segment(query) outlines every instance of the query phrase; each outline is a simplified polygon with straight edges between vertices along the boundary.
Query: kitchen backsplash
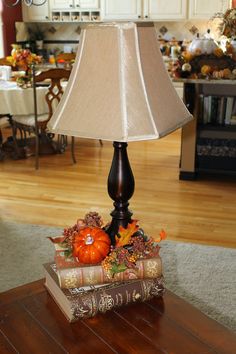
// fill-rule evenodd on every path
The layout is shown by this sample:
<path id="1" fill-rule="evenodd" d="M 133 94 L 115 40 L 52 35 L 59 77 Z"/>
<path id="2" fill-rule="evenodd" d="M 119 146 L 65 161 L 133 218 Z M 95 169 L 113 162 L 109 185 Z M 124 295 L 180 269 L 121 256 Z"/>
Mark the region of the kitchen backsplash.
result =
<path id="1" fill-rule="evenodd" d="M 155 27 L 157 31 L 158 36 L 167 40 L 171 40 L 174 36 L 178 41 L 187 40 L 192 40 L 197 33 L 204 35 L 209 28 L 212 35 L 215 39 L 219 38 L 219 32 L 218 28 L 219 24 L 219 20 L 215 19 L 214 21 L 206 21 L 202 20 L 196 21 L 190 21 L 168 22 L 155 22 Z"/>
<path id="2" fill-rule="evenodd" d="M 211 33 L 216 40 L 219 36 L 217 19 L 213 21 L 197 21 L 155 22 L 155 27 L 159 38 L 170 40 L 174 37 L 180 41 L 185 40 L 192 40 L 197 33 L 204 34 L 210 27 Z M 65 46 L 69 50 L 76 51 L 77 48 L 81 29 L 86 25 L 83 23 L 40 23 L 40 29 L 44 30 L 45 38 L 44 48 L 52 51 L 55 49 L 63 51 Z M 28 28 L 34 29 L 36 25 L 32 23 L 16 22 L 16 33 L 17 31 L 16 40 L 18 42 L 25 42 L 29 40 Z"/>

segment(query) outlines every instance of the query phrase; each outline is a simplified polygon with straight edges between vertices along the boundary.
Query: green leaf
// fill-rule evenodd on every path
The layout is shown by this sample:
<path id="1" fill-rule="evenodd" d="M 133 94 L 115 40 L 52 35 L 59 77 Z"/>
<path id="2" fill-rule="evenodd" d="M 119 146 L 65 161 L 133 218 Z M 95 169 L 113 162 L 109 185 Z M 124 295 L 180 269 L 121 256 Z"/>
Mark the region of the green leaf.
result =
<path id="1" fill-rule="evenodd" d="M 68 248 L 68 243 L 66 242 L 62 242 L 57 244 L 62 248 Z"/>
<path id="2" fill-rule="evenodd" d="M 64 251 L 64 256 L 67 258 L 71 258 L 72 256 L 72 250 L 68 249 Z"/>
<path id="3" fill-rule="evenodd" d="M 127 268 L 125 264 L 123 263 L 121 264 L 113 264 L 111 270 L 111 271 L 114 277 L 114 274 L 122 272 L 126 270 Z"/>

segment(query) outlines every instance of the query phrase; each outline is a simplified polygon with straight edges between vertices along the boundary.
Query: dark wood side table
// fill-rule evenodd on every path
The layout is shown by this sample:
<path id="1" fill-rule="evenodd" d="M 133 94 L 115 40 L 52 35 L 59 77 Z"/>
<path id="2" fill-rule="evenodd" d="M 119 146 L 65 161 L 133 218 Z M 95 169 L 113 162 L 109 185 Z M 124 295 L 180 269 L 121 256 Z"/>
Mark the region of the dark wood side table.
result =
<path id="1" fill-rule="evenodd" d="M 44 279 L 34 282 L 0 294 L 0 353 L 44 354 L 49 353 L 53 354 L 68 353 L 96 354 L 119 353 L 136 354 L 140 353 L 149 354 L 155 353 L 184 354 L 236 353 L 236 335 L 232 332 L 206 316 L 189 304 L 167 290 L 163 299 L 156 298 L 148 302 L 129 305 L 96 317 L 69 324 L 54 301 L 44 288 Z"/>

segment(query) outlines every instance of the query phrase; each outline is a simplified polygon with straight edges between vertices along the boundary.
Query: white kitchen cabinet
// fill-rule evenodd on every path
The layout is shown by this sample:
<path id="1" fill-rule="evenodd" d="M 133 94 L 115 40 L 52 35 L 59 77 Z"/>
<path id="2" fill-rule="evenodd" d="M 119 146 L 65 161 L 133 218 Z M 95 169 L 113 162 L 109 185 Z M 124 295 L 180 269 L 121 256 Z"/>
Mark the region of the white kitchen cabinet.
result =
<path id="1" fill-rule="evenodd" d="M 76 3 L 79 4 L 80 8 L 86 9 L 84 8 L 94 9 L 98 9 L 100 6 L 100 1 L 98 0 L 77 0 Z"/>
<path id="2" fill-rule="evenodd" d="M 177 20 L 186 19 L 187 9 L 187 0 L 173 0 L 170 2 L 166 0 L 144 0 L 143 7 L 144 5 L 143 15 L 144 19 L 148 18 L 152 20 Z"/>
<path id="3" fill-rule="evenodd" d="M 54 9 L 68 9 L 72 7 L 73 7 L 73 5 L 74 1 L 72 0 L 52 0 L 50 1 L 51 5 L 51 8 Z"/>
<path id="4" fill-rule="evenodd" d="M 102 14 L 104 20 L 134 20 L 138 19 L 142 17 L 142 0 L 105 0 L 103 1 L 104 7 Z"/>
<path id="5" fill-rule="evenodd" d="M 187 0 L 172 0 L 171 3 L 166 0 L 104 0 L 103 20 L 137 20 L 178 20 L 186 18 Z"/>
<path id="6" fill-rule="evenodd" d="M 164 0 L 47 0 L 45 4 L 41 6 L 26 6 L 22 1 L 23 15 L 23 20 L 27 22 L 34 21 L 74 21 L 78 22 L 83 21 L 106 21 L 119 20 L 123 21 L 127 20 L 136 21 L 138 20 L 143 21 L 147 20 L 156 21 L 175 21 L 188 19 L 210 19 L 216 12 L 223 12 L 232 5 L 230 0 L 170 0 L 172 1 Z M 40 2 L 43 0 L 33 0 Z"/>
<path id="7" fill-rule="evenodd" d="M 230 8 L 231 2 L 232 1 L 226 0 L 189 0 L 189 18 L 192 19 L 207 19 L 209 20 L 215 13 L 220 12 L 225 12 L 226 9 Z"/>
<path id="8" fill-rule="evenodd" d="M 51 0 L 51 8 L 54 9 L 69 9 L 73 8 L 90 9 L 98 9 L 100 6 L 100 1 L 98 0 Z"/>
<path id="9" fill-rule="evenodd" d="M 52 21 L 67 22 L 89 22 L 93 21 L 93 22 L 101 20 L 100 13 L 100 5 L 102 0 L 72 0 L 68 1 L 62 0 L 51 0 L 51 17 Z"/>
<path id="10" fill-rule="evenodd" d="M 22 7 L 23 21 L 26 22 L 34 22 L 49 21 L 50 17 L 49 6 L 49 1 L 46 1 L 45 4 L 38 6 L 33 6 L 35 5 L 30 6 L 26 6 L 24 2 L 22 2 Z M 42 0 L 34 0 L 34 3 L 42 4 Z"/>

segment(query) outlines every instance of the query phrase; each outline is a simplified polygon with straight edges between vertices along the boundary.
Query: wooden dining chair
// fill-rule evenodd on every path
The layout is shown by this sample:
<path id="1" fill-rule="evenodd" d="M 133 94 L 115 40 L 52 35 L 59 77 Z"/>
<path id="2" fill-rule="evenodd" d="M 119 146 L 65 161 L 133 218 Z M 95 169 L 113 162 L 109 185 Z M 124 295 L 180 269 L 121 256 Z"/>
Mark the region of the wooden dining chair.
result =
<path id="1" fill-rule="evenodd" d="M 2 129 L 9 127 L 10 123 L 9 125 L 9 117 L 6 115 L 1 115 L 0 113 L 0 161 L 2 161 L 4 159 L 5 155 L 5 153 L 3 149 L 3 140 Z"/>
<path id="2" fill-rule="evenodd" d="M 57 135 L 57 142 L 54 138 L 54 134 L 50 134 L 47 130 L 47 124 L 53 114 L 55 107 L 59 102 L 63 94 L 62 80 L 68 80 L 70 75 L 70 70 L 66 70 L 62 68 L 56 68 L 41 72 L 37 75 L 35 75 L 35 70 L 33 70 L 33 88 L 34 110 L 34 114 L 25 116 L 12 116 L 11 121 L 13 132 L 13 139 L 17 155 L 21 156 L 21 146 L 23 146 L 24 152 L 29 155 L 33 153 L 28 152 L 29 148 L 28 141 L 33 134 L 35 151 L 34 150 L 35 160 L 35 168 L 39 169 L 39 161 L 40 149 L 46 146 L 48 151 L 48 147 L 51 153 L 60 153 L 64 152 L 67 145 L 67 136 Z M 48 113 L 42 114 L 38 114 L 37 95 L 37 86 L 41 86 L 43 85 L 47 85 L 47 91 L 45 97 L 48 108 Z M 74 148 L 74 137 L 72 137 L 71 144 L 71 151 L 73 163 L 76 163 Z M 19 134 L 21 138 L 18 138 Z"/>

